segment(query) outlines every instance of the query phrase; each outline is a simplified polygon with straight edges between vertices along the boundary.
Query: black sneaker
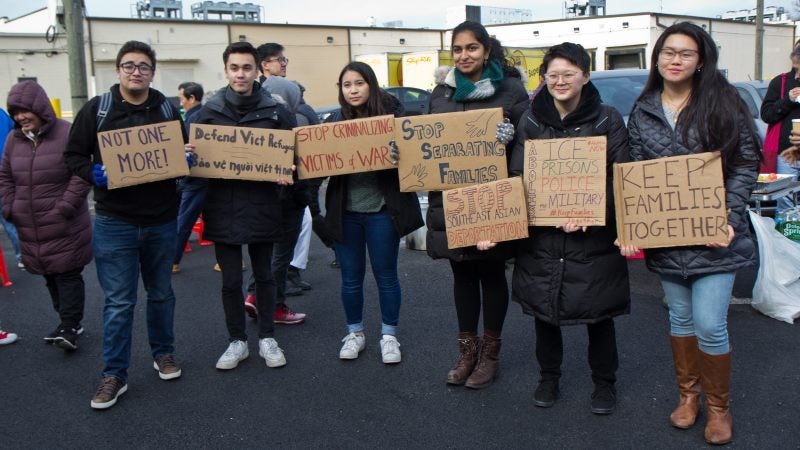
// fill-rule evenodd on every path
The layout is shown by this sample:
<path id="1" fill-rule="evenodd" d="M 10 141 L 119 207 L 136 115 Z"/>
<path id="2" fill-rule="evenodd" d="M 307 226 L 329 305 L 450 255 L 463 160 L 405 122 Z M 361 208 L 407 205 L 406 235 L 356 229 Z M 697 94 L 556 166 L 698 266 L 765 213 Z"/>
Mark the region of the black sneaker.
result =
<path id="1" fill-rule="evenodd" d="M 616 390 L 614 386 L 609 384 L 596 384 L 593 392 L 591 395 L 591 412 L 600 415 L 606 415 L 610 414 L 614 411 L 616 403 Z"/>
<path id="2" fill-rule="evenodd" d="M 286 297 L 290 297 L 299 296 L 303 294 L 303 290 L 299 287 L 295 286 L 291 286 L 287 284 L 284 290 L 284 296 Z"/>
<path id="3" fill-rule="evenodd" d="M 73 351 L 77 350 L 78 346 L 77 347 L 78 334 L 79 336 L 78 329 L 82 332 L 82 328 L 77 329 L 73 328 L 63 328 L 59 330 L 59 331 L 53 342 L 56 345 L 64 349 L 64 350 Z"/>
<path id="4" fill-rule="evenodd" d="M 312 286 L 307 282 L 302 279 L 298 268 L 290 266 L 287 271 L 287 281 L 296 287 L 305 290 L 311 290 Z"/>
<path id="5" fill-rule="evenodd" d="M 534 405 L 539 407 L 546 408 L 552 407 L 559 396 L 559 388 L 557 380 L 541 380 L 534 394 Z"/>
<path id="6" fill-rule="evenodd" d="M 60 332 L 63 327 L 59 326 L 52 332 L 47 335 L 43 338 L 46 344 L 55 344 L 58 336 Z M 75 330 L 75 335 L 80 335 L 84 332 L 84 328 L 80 325 Z"/>

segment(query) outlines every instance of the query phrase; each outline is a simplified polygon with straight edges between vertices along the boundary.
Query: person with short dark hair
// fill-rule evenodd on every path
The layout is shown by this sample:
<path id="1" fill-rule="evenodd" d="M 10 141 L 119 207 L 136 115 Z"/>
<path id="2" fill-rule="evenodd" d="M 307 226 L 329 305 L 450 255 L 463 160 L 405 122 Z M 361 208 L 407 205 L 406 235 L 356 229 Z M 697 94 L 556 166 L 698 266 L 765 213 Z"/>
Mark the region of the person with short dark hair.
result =
<path id="1" fill-rule="evenodd" d="M 287 67 L 290 60 L 284 56 L 284 48 L 281 44 L 275 43 L 266 43 L 261 45 L 257 48 L 260 64 L 260 68 L 263 74 L 260 81 L 263 82 L 265 78 L 272 76 L 286 77 Z"/>
<path id="2" fill-rule="evenodd" d="M 173 323 L 174 319 L 175 297 L 171 284 L 171 266 L 175 248 L 179 199 L 173 178 L 110 190 L 104 164 L 97 137 L 99 132 L 180 120 L 180 115 L 162 93 L 150 87 L 156 68 L 156 54 L 148 44 L 129 40 L 119 50 L 116 60 L 116 71 L 119 83 L 111 86 L 109 92 L 90 100 L 75 117 L 64 154 L 66 164 L 72 172 L 94 186 L 95 213 L 93 247 L 98 279 L 106 297 L 103 318 L 104 339 L 103 352 L 103 378 L 91 402 L 91 408 L 105 409 L 113 406 L 120 395 L 127 391 L 128 368 L 130 364 L 134 313 L 140 273 L 147 295 L 147 327 L 153 365 L 162 380 L 171 380 L 180 377 L 182 372 L 175 355 Z"/>

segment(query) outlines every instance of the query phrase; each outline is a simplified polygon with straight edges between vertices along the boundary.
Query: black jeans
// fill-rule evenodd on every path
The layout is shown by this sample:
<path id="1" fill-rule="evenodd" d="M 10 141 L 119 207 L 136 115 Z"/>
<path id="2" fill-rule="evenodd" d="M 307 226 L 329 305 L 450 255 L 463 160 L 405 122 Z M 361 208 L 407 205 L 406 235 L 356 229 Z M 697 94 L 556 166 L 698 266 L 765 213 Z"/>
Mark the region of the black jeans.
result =
<path id="1" fill-rule="evenodd" d="M 59 327 L 72 328 L 78 328 L 83 318 L 85 301 L 85 285 L 82 276 L 83 266 L 64 273 L 56 274 L 44 274 L 47 288 L 50 294 L 53 306 L 55 310 L 59 315 L 61 321 Z"/>
<path id="2" fill-rule="evenodd" d="M 488 260 L 470 260 L 458 262 L 450 260 L 454 278 L 454 296 L 460 332 L 477 332 L 478 324 L 482 307 L 484 315 L 484 329 L 500 334 L 502 330 L 508 307 L 509 298 L 509 291 L 505 273 L 505 262 Z M 483 301 L 480 300 L 483 293 Z"/>
<path id="3" fill-rule="evenodd" d="M 242 286 L 243 282 L 242 271 L 242 245 L 215 243 L 215 253 L 222 272 L 222 299 L 226 323 L 231 341 L 238 340 L 246 341 L 246 322 Z M 259 339 L 272 337 L 274 333 L 273 317 L 275 296 L 275 282 L 270 268 L 273 249 L 273 243 L 252 243 L 247 245 L 250 258 L 251 266 L 255 279 L 255 292 L 257 303 L 259 330 Z"/>
<path id="4" fill-rule="evenodd" d="M 294 249 L 297 243 L 302 226 L 302 223 L 305 207 L 299 209 L 293 208 L 283 208 L 281 227 L 283 232 L 279 241 L 274 244 L 272 260 L 272 272 L 276 287 L 276 303 L 284 303 L 286 299 L 285 292 L 287 272 L 294 255 Z M 246 293 L 251 294 L 255 292 L 255 279 L 253 273 L 251 273 Z"/>
<path id="5" fill-rule="evenodd" d="M 608 319 L 595 323 L 587 325 L 589 346 L 588 347 L 588 359 L 592 374 L 592 379 L 595 384 L 614 384 L 616 380 L 615 373 L 618 367 L 618 357 L 615 334 L 615 327 L 613 319 Z M 563 340 L 560 326 L 553 325 L 536 318 L 535 322 L 536 340 L 536 355 L 540 368 L 541 380 L 558 380 L 562 374 L 560 369 L 563 358 Z"/>

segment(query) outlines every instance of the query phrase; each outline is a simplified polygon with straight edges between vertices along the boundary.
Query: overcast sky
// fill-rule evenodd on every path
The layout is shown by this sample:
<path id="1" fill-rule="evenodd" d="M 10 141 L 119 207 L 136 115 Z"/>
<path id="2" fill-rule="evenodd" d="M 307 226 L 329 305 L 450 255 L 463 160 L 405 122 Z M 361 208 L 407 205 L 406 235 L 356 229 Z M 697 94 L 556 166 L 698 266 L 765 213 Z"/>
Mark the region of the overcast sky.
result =
<path id="1" fill-rule="evenodd" d="M 237 0 L 242 3 L 250 2 L 264 7 L 264 22 L 273 23 L 312 24 L 366 26 L 368 17 L 374 17 L 378 26 L 387 21 L 402 20 L 405 27 L 444 28 L 447 7 L 469 4 L 532 9 L 534 20 L 556 19 L 562 17 L 563 0 L 488 0 L 476 2 L 463 2 L 447 0 L 402 0 L 396 1 L 338 0 Z M 618 14 L 638 12 L 659 12 L 710 17 L 716 17 L 726 11 L 755 8 L 756 0 L 607 0 L 607 14 Z M 96 17 L 131 17 L 131 4 L 136 4 L 135 0 L 85 0 L 88 15 Z M 14 17 L 45 5 L 47 0 L 0 0 L 0 15 Z M 190 5 L 201 0 L 183 0 L 184 18 L 190 18 Z M 767 1 L 765 6 L 783 6 L 788 9 L 792 1 Z"/>

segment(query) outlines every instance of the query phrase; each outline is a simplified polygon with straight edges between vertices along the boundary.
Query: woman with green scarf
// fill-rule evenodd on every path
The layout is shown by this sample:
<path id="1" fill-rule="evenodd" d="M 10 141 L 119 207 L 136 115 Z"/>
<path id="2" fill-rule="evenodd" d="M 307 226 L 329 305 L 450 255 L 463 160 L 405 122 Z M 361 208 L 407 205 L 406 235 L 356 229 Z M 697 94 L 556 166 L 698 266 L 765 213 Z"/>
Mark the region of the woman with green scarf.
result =
<path id="1" fill-rule="evenodd" d="M 426 220 L 428 229 L 426 246 L 429 257 L 449 259 L 453 273 L 453 289 L 459 329 L 458 337 L 459 355 L 454 366 L 447 376 L 447 383 L 477 389 L 489 386 L 494 379 L 499 364 L 500 337 L 508 306 L 509 290 L 505 275 L 505 260 L 514 254 L 508 245 L 500 244 L 489 250 L 480 250 L 476 247 L 448 249 L 443 208 L 442 192 L 429 192 L 429 207 Z M 429 111 L 434 114 L 502 107 L 506 121 L 497 126 L 497 139 L 509 149 L 513 147 L 514 127 L 528 106 L 528 95 L 520 79 L 520 73 L 506 61 L 501 43 L 489 36 L 482 24 L 468 21 L 460 24 L 453 30 L 451 44 L 452 58 L 455 66 L 432 92 Z M 477 335 L 481 310 L 483 310 L 483 337 Z"/>

